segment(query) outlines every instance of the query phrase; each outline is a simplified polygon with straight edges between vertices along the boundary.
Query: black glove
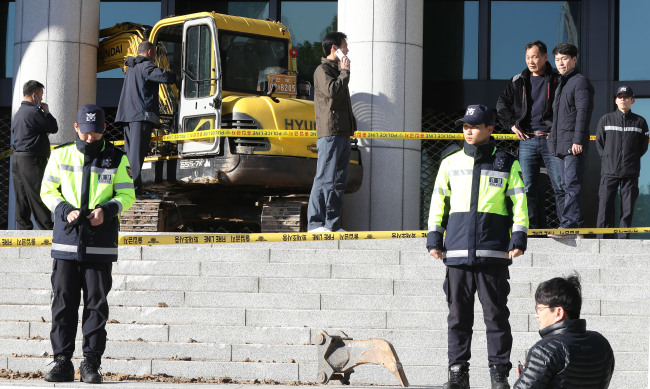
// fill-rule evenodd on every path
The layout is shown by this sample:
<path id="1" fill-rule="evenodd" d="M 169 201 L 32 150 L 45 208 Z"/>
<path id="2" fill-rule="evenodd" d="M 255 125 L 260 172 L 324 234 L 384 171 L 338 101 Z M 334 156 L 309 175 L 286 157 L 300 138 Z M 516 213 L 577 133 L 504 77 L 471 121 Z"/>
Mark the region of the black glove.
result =
<path id="1" fill-rule="evenodd" d="M 69 222 L 64 226 L 64 230 L 66 233 L 66 235 L 68 235 L 74 230 L 78 233 L 81 226 L 88 223 L 88 221 L 86 217 L 85 212 L 81 211 L 80 212 L 80 213 L 76 219 L 71 222 Z"/>

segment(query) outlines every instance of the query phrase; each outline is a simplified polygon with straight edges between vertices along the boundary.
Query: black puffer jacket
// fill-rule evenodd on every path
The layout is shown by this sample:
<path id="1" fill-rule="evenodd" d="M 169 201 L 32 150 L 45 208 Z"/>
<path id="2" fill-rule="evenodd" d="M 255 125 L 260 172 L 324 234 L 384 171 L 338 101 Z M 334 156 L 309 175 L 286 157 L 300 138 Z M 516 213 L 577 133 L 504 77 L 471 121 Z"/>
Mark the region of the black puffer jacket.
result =
<path id="1" fill-rule="evenodd" d="M 580 388 L 601 389 L 608 388 L 613 372 L 615 363 L 613 351 L 607 339 L 597 332 L 586 330 L 586 323 L 584 319 L 562 321 L 549 326 L 539 332 L 543 339 L 536 343 L 529 351 L 523 372 L 512 389 L 537 388 L 567 388 L 576 389 Z"/>
<path id="2" fill-rule="evenodd" d="M 560 77 L 560 82 L 556 90 L 555 99 L 553 103 L 553 126 L 548 138 L 548 145 L 550 153 L 561 158 L 569 154 L 573 144 L 579 144 L 583 146 L 585 155 L 588 147 L 590 132 L 589 127 L 594 104 L 594 89 L 588 79 L 574 69 Z"/>
<path id="3" fill-rule="evenodd" d="M 616 111 L 606 114 L 600 119 L 597 127 L 596 140 L 598 152 L 602 160 L 601 169 L 601 175 L 613 177 L 640 177 L 640 159 L 646 152 L 648 148 L 648 125 L 644 118 L 630 111 L 626 114 L 617 109 Z"/>
<path id="4" fill-rule="evenodd" d="M 531 72 L 526 68 L 522 73 L 513 77 L 506 87 L 504 91 L 499 97 L 497 103 L 497 116 L 504 128 L 510 130 L 514 124 L 520 131 L 530 132 L 530 128 L 523 128 L 520 123 L 526 119 L 530 122 L 530 117 L 526 118 L 530 113 L 530 91 L 527 90 L 527 85 L 530 85 Z M 559 74 L 552 68 L 550 63 L 546 62 L 544 77 L 544 89 L 546 93 L 542 118 L 549 128 L 551 127 L 553 118 L 553 102 L 559 78 Z"/>

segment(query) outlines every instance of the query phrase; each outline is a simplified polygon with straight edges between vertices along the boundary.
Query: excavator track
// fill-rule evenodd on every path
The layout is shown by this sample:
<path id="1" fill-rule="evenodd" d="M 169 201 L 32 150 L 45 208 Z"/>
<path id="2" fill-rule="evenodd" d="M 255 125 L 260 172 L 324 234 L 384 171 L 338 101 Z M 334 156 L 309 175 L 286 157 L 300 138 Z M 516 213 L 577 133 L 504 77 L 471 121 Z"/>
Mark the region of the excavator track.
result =
<path id="1" fill-rule="evenodd" d="M 165 231 L 170 231 L 173 223 L 172 218 L 167 217 L 172 213 L 168 212 L 175 207 L 173 203 L 157 199 L 145 199 L 138 200 L 126 211 L 122 212 L 121 216 L 120 225 L 121 231 L 130 232 Z"/>
<path id="2" fill-rule="evenodd" d="M 306 203 L 302 200 L 281 198 L 277 199 L 271 198 L 271 200 L 263 202 L 261 218 L 261 232 L 298 232 L 306 230 Z"/>

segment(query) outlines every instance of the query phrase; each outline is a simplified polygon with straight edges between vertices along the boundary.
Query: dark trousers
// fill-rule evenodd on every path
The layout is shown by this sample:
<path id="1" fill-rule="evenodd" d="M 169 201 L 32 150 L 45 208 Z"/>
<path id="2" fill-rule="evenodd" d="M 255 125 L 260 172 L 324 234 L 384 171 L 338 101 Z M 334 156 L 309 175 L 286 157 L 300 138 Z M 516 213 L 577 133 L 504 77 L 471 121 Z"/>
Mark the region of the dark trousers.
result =
<path id="1" fill-rule="evenodd" d="M 624 228 L 631 227 L 633 218 L 634 206 L 639 194 L 638 181 L 638 177 L 615 177 L 601 176 L 599 191 L 599 208 L 597 222 L 597 228 L 611 228 L 615 227 L 615 203 L 616 195 L 620 186 L 621 203 L 620 204 L 621 218 L 619 223 L 619 227 Z M 618 233 L 618 239 L 628 239 L 630 234 L 624 233 Z M 599 235 L 599 238 L 611 238 L 614 234 L 607 234 L 605 235 Z"/>
<path id="2" fill-rule="evenodd" d="M 52 212 L 43 204 L 40 195 L 41 184 L 46 166 L 48 161 L 48 157 L 39 157 L 20 155 L 14 155 L 12 159 L 12 170 L 16 210 L 16 228 L 19 230 L 33 230 L 33 225 L 31 218 L 33 212 L 35 223 L 40 230 L 53 230 Z"/>
<path id="3" fill-rule="evenodd" d="M 563 158 L 554 158 L 559 168 L 565 195 L 565 200 L 563 212 L 558 214 L 561 228 L 578 228 L 583 226 L 584 218 L 582 208 L 582 196 L 581 192 L 582 188 L 583 178 L 586 166 L 586 157 L 585 152 L 577 155 L 570 155 Z"/>
<path id="4" fill-rule="evenodd" d="M 149 153 L 153 127 L 151 122 L 132 122 L 128 123 L 123 127 L 124 131 L 124 149 L 127 155 L 133 175 L 134 187 L 137 194 L 141 194 L 142 190 L 141 171 L 145 157 Z"/>
<path id="5" fill-rule="evenodd" d="M 340 218 L 344 192 L 346 188 L 351 152 L 351 142 L 349 137 L 343 136 L 320 137 L 317 141 L 318 154 L 317 169 L 308 203 L 308 230 L 323 227 L 336 231 L 340 229 Z"/>
<path id="6" fill-rule="evenodd" d="M 471 355 L 471 343 L 473 331 L 474 315 L 474 296 L 477 290 L 482 307 L 486 330 L 488 357 L 489 365 L 503 365 L 511 369 L 510 356 L 512 345 L 512 336 L 509 321 L 510 312 L 507 306 L 507 299 L 510 291 L 508 266 L 502 265 L 492 266 L 448 266 L 443 286 L 447 299 L 449 309 L 448 322 L 448 352 L 449 366 L 460 364 L 468 369 Z"/>
<path id="7" fill-rule="evenodd" d="M 74 351 L 78 320 L 78 310 L 81 297 L 81 293 L 83 289 L 83 303 L 82 326 L 83 340 L 82 347 L 84 356 L 93 358 L 100 359 L 104 352 L 106 344 L 106 335 L 105 326 L 108 319 L 109 310 L 107 296 L 112 286 L 112 262 L 80 262 L 69 260 L 54 259 L 51 280 L 53 293 L 52 304 L 52 326 L 50 336 L 54 356 L 61 355 L 72 357 Z"/>
<path id="8" fill-rule="evenodd" d="M 541 181 L 540 170 L 542 165 L 546 167 L 548 172 L 548 176 L 555 194 L 555 203 L 558 214 L 563 213 L 565 198 L 565 193 L 561 183 L 561 177 L 558 165 L 556 164 L 553 156 L 548 148 L 546 136 L 537 136 L 533 135 L 529 138 L 520 142 L 519 147 L 519 160 L 524 183 L 526 191 L 529 221 L 529 228 L 546 228 L 545 203 L 545 183 Z"/>

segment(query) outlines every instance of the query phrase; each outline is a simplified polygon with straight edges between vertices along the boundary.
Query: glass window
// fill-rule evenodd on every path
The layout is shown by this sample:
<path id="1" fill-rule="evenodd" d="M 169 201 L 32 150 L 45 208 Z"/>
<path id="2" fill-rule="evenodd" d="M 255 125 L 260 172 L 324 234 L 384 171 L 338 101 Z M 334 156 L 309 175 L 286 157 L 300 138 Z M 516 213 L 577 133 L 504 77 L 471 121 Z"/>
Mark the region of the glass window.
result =
<path id="1" fill-rule="evenodd" d="M 183 128 L 186 132 L 201 131 L 205 131 L 216 128 L 216 115 L 202 115 L 204 116 L 186 117 L 184 119 L 184 124 Z M 198 142 L 203 143 L 210 144 L 214 143 L 215 138 L 201 138 L 203 139 L 192 140 L 192 142 Z"/>
<path id="2" fill-rule="evenodd" d="M 650 60 L 650 53 L 647 49 L 650 44 L 650 37 L 644 27 L 647 22 L 647 17 L 650 13 L 650 2 L 647 0 L 620 0 L 619 7 L 619 54 L 618 59 L 619 71 L 618 80 L 650 80 L 650 75 L 648 72 L 647 65 Z"/>
<path id="3" fill-rule="evenodd" d="M 228 9 L 227 13 L 228 15 L 245 17 L 257 19 L 265 19 L 269 18 L 269 1 L 247 1 L 243 2 L 229 1 L 228 4 Z"/>
<path id="4" fill-rule="evenodd" d="M 479 12 L 478 1 L 448 1 L 424 2 L 424 14 L 427 18 L 423 27 L 423 78 L 430 80 L 478 79 L 478 30 Z"/>
<path id="5" fill-rule="evenodd" d="M 221 30 L 219 34 L 219 45 L 223 79 L 223 90 L 255 94 L 266 91 L 269 74 L 282 74 L 288 70 L 288 40 L 271 38 L 247 34 L 237 33 Z"/>
<path id="6" fill-rule="evenodd" d="M 557 44 L 565 42 L 571 43 L 579 47 L 580 37 L 580 1 L 491 1 L 491 36 L 490 79 L 508 79 L 522 71 L 526 66 L 524 60 L 524 46 L 531 41 L 540 40 L 547 44 L 550 62 L 553 66 L 552 51 Z"/>
<path id="7" fill-rule="evenodd" d="M 5 78 L 13 78 L 13 60 L 14 38 L 15 9 L 15 2 L 12 1 L 8 3 L 7 29 L 6 32 L 6 42 L 5 46 L 6 50 L 5 55 Z"/>
<path id="8" fill-rule="evenodd" d="M 159 29 L 155 38 L 157 46 L 157 65 L 165 69 L 169 69 L 178 76 L 175 84 L 160 84 L 160 92 L 162 97 L 160 101 L 160 113 L 170 115 L 176 112 L 177 104 L 181 82 L 182 47 L 183 27 L 182 23 L 177 24 L 166 26 Z"/>
<path id="9" fill-rule="evenodd" d="M 100 29 L 111 27 L 118 23 L 127 22 L 140 23 L 140 24 L 152 26 L 160 20 L 161 10 L 161 6 L 160 1 L 148 2 L 139 1 L 129 2 L 108 2 L 102 1 L 100 4 Z M 120 68 L 98 73 L 98 78 L 123 78 L 124 74 Z"/>
<path id="10" fill-rule="evenodd" d="M 210 79 L 215 77 L 214 72 L 215 64 L 213 52 L 211 32 L 207 25 L 201 25 L 197 26 L 192 26 L 187 29 L 186 44 L 185 70 L 184 74 L 185 78 L 185 98 L 197 98 L 212 96 L 214 81 Z"/>
<path id="11" fill-rule="evenodd" d="M 321 64 L 321 59 L 324 55 L 321 42 L 327 33 L 337 31 L 337 14 L 338 8 L 337 1 L 321 1 L 317 2 L 303 1 L 283 1 L 281 5 L 282 23 L 289 28 L 293 47 L 298 50 L 297 63 L 299 81 L 307 81 L 313 84 L 313 74 L 317 66 Z"/>
<path id="12" fill-rule="evenodd" d="M 635 204 L 632 226 L 639 227 L 650 225 L 650 152 L 648 152 L 641 158 L 641 173 L 639 179 L 639 195 Z M 632 111 L 642 116 L 650 121 L 650 98 L 637 98 L 632 107 Z M 645 233 L 641 234 L 630 234 L 630 237 L 640 239 L 650 239 L 650 234 Z M 617 226 L 620 219 L 620 208 L 617 204 L 616 209 L 616 217 L 615 222 Z"/>
<path id="13" fill-rule="evenodd" d="M 201 12 L 214 12 L 228 15 L 246 17 L 266 20 L 269 16 L 269 1 L 242 1 L 214 0 L 210 1 L 200 0 L 184 0 L 182 1 L 176 1 L 176 14 L 179 15 Z"/>

